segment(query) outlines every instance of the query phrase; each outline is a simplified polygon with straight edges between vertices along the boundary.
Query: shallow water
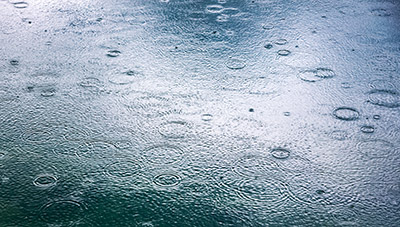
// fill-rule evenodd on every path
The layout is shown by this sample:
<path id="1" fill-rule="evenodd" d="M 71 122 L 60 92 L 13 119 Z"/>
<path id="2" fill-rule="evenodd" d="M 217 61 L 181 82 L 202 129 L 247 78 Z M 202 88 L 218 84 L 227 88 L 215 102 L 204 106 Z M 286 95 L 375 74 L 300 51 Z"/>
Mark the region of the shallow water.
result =
<path id="1" fill-rule="evenodd" d="M 400 226 L 400 79 L 400 3 L 395 0 L 308 1 L 242 0 L 203 0 L 61 1 L 0 0 L 0 226 L 313 226 Z"/>

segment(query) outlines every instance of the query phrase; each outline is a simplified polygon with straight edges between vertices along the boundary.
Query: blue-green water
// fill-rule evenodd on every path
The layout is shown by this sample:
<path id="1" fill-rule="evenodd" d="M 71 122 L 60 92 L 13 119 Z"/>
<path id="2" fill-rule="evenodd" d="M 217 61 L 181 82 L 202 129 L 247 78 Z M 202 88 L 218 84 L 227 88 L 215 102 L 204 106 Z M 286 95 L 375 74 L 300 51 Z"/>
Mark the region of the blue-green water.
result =
<path id="1" fill-rule="evenodd" d="M 133 0 L 127 1 L 49 0 L 0 0 L 0 227 L 46 226 L 304 226 L 400 226 L 400 44 L 399 2 L 395 0 L 308 1 L 262 0 Z"/>

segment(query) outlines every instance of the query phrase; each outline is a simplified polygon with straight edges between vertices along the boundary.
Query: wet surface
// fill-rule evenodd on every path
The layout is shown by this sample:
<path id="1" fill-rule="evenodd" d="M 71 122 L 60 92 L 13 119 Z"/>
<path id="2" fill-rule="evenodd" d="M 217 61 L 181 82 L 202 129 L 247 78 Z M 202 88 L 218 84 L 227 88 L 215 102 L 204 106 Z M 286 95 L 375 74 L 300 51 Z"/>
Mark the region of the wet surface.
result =
<path id="1" fill-rule="evenodd" d="M 344 1 L 319 2 L 313 1 L 234 0 L 60 1 L 0 0 L 0 226 L 328 226 L 400 226 L 400 81 L 400 33 L 399 2 L 394 0 Z"/>

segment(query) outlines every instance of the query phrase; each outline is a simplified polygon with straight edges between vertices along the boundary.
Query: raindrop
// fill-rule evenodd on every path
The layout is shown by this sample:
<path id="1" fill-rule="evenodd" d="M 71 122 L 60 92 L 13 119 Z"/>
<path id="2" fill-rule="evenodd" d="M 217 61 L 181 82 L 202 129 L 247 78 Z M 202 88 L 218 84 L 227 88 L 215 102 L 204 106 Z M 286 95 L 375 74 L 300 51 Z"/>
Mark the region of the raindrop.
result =
<path id="1" fill-rule="evenodd" d="M 389 108 L 395 108 L 400 107 L 400 96 L 398 92 L 391 90 L 380 90 L 376 89 L 369 92 L 369 102 L 374 105 L 381 106 Z"/>
<path id="2" fill-rule="evenodd" d="M 69 200 L 64 200 L 60 201 L 51 202 L 45 205 L 41 208 L 40 215 L 43 220 L 48 223 L 59 225 L 71 225 L 71 223 L 79 222 L 83 214 L 85 209 L 83 205 L 77 201 Z"/>
<path id="3" fill-rule="evenodd" d="M 109 50 L 106 55 L 109 57 L 117 57 L 122 53 L 120 51 L 116 50 Z"/>
<path id="4" fill-rule="evenodd" d="M 48 188 L 52 186 L 56 185 L 57 181 L 57 178 L 54 176 L 50 174 L 43 174 L 38 176 L 34 179 L 33 184 L 38 187 L 44 188 Z"/>
<path id="5" fill-rule="evenodd" d="M 182 138 L 186 136 L 190 133 L 190 127 L 188 123 L 184 121 L 170 121 L 160 125 L 158 130 L 160 134 L 168 138 Z"/>
<path id="6" fill-rule="evenodd" d="M 380 115 L 375 115 L 374 114 L 373 119 L 378 120 L 381 118 Z"/>
<path id="7" fill-rule="evenodd" d="M 29 4 L 26 2 L 15 2 L 17 3 L 13 3 L 14 7 L 19 9 L 26 8 L 27 8 Z"/>
<path id="8" fill-rule="evenodd" d="M 220 5 L 209 5 L 206 7 L 206 11 L 210 13 L 221 13 L 224 9 L 224 7 Z"/>
<path id="9" fill-rule="evenodd" d="M 263 29 L 267 30 L 271 30 L 275 27 L 273 25 L 269 24 L 263 24 L 262 27 Z"/>
<path id="10" fill-rule="evenodd" d="M 178 185 L 181 181 L 181 177 L 179 175 L 171 173 L 164 173 L 166 174 L 161 174 L 154 177 L 153 182 L 156 185 L 163 187 L 170 187 Z"/>
<path id="11" fill-rule="evenodd" d="M 236 58 L 228 58 L 230 59 L 226 62 L 226 66 L 230 69 L 236 70 L 240 69 L 243 69 L 246 65 L 247 64 L 243 60 Z"/>
<path id="12" fill-rule="evenodd" d="M 204 121 L 211 121 L 213 117 L 211 114 L 202 114 L 201 119 Z"/>
<path id="13" fill-rule="evenodd" d="M 350 107 L 338 107 L 340 108 L 336 108 L 333 112 L 334 117 L 341 120 L 350 121 L 356 120 L 358 119 L 360 114 L 359 114 L 358 110 L 355 109 Z"/>
<path id="14" fill-rule="evenodd" d="M 292 114 L 289 112 L 284 112 L 284 116 L 290 116 Z"/>
<path id="15" fill-rule="evenodd" d="M 280 50 L 276 53 L 278 53 L 278 55 L 283 56 L 288 56 L 291 52 L 288 50 L 282 49 L 284 50 Z"/>
<path id="16" fill-rule="evenodd" d="M 289 42 L 285 39 L 279 39 L 275 41 L 275 44 L 280 45 L 284 45 L 288 43 Z"/>
<path id="17" fill-rule="evenodd" d="M 254 110 L 255 109 L 251 108 L 250 107 L 249 112 L 254 112 Z"/>
<path id="18" fill-rule="evenodd" d="M 287 159 L 290 155 L 290 151 L 286 149 L 282 148 L 276 148 L 272 150 L 271 153 L 272 156 L 277 159 Z"/>
<path id="19" fill-rule="evenodd" d="M 360 128 L 361 132 L 366 133 L 373 133 L 375 128 L 374 127 L 374 126 L 365 125 Z"/>

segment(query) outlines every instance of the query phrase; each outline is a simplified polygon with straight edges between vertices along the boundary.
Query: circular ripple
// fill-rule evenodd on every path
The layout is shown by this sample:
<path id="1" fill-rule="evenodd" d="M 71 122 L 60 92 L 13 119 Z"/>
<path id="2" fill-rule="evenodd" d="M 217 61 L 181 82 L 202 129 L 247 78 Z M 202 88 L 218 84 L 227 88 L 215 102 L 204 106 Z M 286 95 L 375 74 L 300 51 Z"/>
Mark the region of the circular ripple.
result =
<path id="1" fill-rule="evenodd" d="M 278 53 L 278 55 L 282 56 L 286 56 L 290 55 L 291 52 L 288 50 L 282 49 L 284 50 L 280 50 L 276 53 Z"/>
<path id="2" fill-rule="evenodd" d="M 305 174 L 295 175 L 288 179 L 288 183 L 289 193 L 292 199 L 296 201 L 301 202 L 306 204 L 327 205 L 342 205 L 351 203 L 356 198 L 352 192 L 351 184 L 344 178 L 338 174 L 315 173 L 317 174 L 309 173 Z"/>
<path id="3" fill-rule="evenodd" d="M 178 147 L 170 145 L 156 145 L 145 149 L 143 156 L 147 159 L 150 164 L 165 165 L 169 165 L 178 163 L 182 161 L 184 153 L 182 149 Z"/>
<path id="4" fill-rule="evenodd" d="M 120 51 L 116 50 L 109 50 L 106 55 L 106 56 L 111 57 L 117 57 L 122 53 Z"/>
<path id="5" fill-rule="evenodd" d="M 138 77 L 141 77 L 142 75 L 140 72 L 132 70 L 130 70 L 123 73 L 116 73 L 112 75 L 109 79 L 109 82 L 113 84 L 120 85 L 125 85 L 135 83 L 133 82 L 137 81 Z"/>
<path id="6" fill-rule="evenodd" d="M 369 102 L 374 105 L 381 106 L 389 108 L 395 108 L 400 107 L 400 96 L 398 92 L 391 90 L 377 90 L 377 89 L 369 92 Z"/>
<path id="7" fill-rule="evenodd" d="M 30 5 L 26 2 L 15 2 L 17 3 L 13 3 L 14 7 L 19 9 L 26 8 Z"/>
<path id="8" fill-rule="evenodd" d="M 188 123 L 183 121 L 170 121 L 160 125 L 158 130 L 161 135 L 168 138 L 182 138 L 188 135 L 190 131 L 190 127 Z"/>
<path id="9" fill-rule="evenodd" d="M 79 222 L 83 215 L 85 208 L 82 204 L 76 201 L 70 200 L 59 201 L 51 202 L 45 205 L 41 208 L 40 215 L 42 219 L 46 222 L 51 224 L 64 225 L 73 225 L 73 223 Z"/>
<path id="10" fill-rule="evenodd" d="M 318 68 L 317 67 L 315 76 L 322 78 L 331 78 L 335 76 L 335 74 L 333 70 L 326 68 Z"/>
<path id="11" fill-rule="evenodd" d="M 167 174 L 162 174 L 158 175 L 153 178 L 153 183 L 156 185 L 163 187 L 170 187 L 178 185 L 181 181 L 181 177 L 179 175 L 171 173 L 165 173 Z"/>
<path id="12" fill-rule="evenodd" d="M 336 108 L 333 112 L 334 117 L 335 117 L 338 119 L 348 121 L 353 121 L 358 119 L 360 115 L 360 113 L 356 109 L 348 107 L 338 107 L 340 108 Z"/>
<path id="13" fill-rule="evenodd" d="M 316 82 L 322 80 L 322 78 L 321 77 L 317 77 L 317 71 L 315 70 L 307 70 L 299 72 L 298 77 L 302 80 L 308 82 Z"/>
<path id="14" fill-rule="evenodd" d="M 373 127 L 375 126 L 365 125 L 360 128 L 361 132 L 369 134 L 374 132 L 375 128 Z"/>
<path id="15" fill-rule="evenodd" d="M 357 144 L 357 148 L 359 152 L 371 158 L 385 158 L 390 156 L 396 153 L 396 149 L 394 145 L 391 143 L 385 140 L 379 139 L 375 139 L 373 140 L 366 140 L 361 142 Z"/>
<path id="16" fill-rule="evenodd" d="M 332 139 L 341 141 L 345 140 L 349 138 L 349 135 L 347 131 L 343 130 L 335 130 L 330 133 L 329 132 L 329 137 Z"/>
<path id="17" fill-rule="evenodd" d="M 48 188 L 52 186 L 56 185 L 57 181 L 57 178 L 55 176 L 48 174 L 43 174 L 38 176 L 34 179 L 33 184 L 38 187 L 44 188 Z"/>
<path id="18" fill-rule="evenodd" d="M 237 58 L 231 58 L 225 63 L 228 68 L 231 69 L 235 70 L 242 69 L 246 66 L 246 65 L 245 61 Z"/>
<path id="19" fill-rule="evenodd" d="M 206 11 L 210 13 L 221 13 L 224 9 L 224 7 L 220 5 L 210 5 L 206 6 Z"/>
<path id="20" fill-rule="evenodd" d="M 268 202 L 268 206 L 274 207 L 282 203 L 286 200 L 287 196 L 286 197 L 287 186 L 283 183 L 279 181 L 269 178 L 261 178 L 257 179 L 240 181 L 238 185 L 238 191 L 239 195 L 243 198 L 251 201 Z"/>
<path id="21" fill-rule="evenodd" d="M 79 83 L 80 86 L 85 88 L 98 87 L 102 84 L 100 80 L 96 78 L 92 77 L 87 77 L 85 78 L 80 82 Z"/>
<path id="22" fill-rule="evenodd" d="M 274 158 L 279 159 L 287 159 L 290 155 L 290 151 L 286 149 L 282 148 L 276 148 L 272 150 L 271 149 L 271 154 Z"/>
<path id="23" fill-rule="evenodd" d="M 106 141 L 89 141 L 82 145 L 77 149 L 76 150 L 76 155 L 79 157 L 86 157 L 91 158 L 95 157 L 100 158 L 112 158 L 117 152 L 117 148 L 112 144 Z"/>
<path id="24" fill-rule="evenodd" d="M 288 43 L 289 42 L 285 39 L 279 39 L 275 41 L 275 44 L 280 45 L 284 45 Z"/>
<path id="25" fill-rule="evenodd" d="M 140 163 L 130 160 L 122 160 L 111 163 L 105 167 L 105 174 L 112 177 L 118 177 L 122 178 L 135 176 L 136 175 L 141 171 L 142 167 Z"/>
<path id="26" fill-rule="evenodd" d="M 272 160 L 271 160 L 267 157 L 265 157 L 257 155 L 249 155 L 242 157 L 233 163 L 232 167 L 232 170 L 239 175 L 245 176 L 248 177 L 254 177 L 265 176 L 269 175 L 274 174 L 279 170 L 278 164 Z"/>

